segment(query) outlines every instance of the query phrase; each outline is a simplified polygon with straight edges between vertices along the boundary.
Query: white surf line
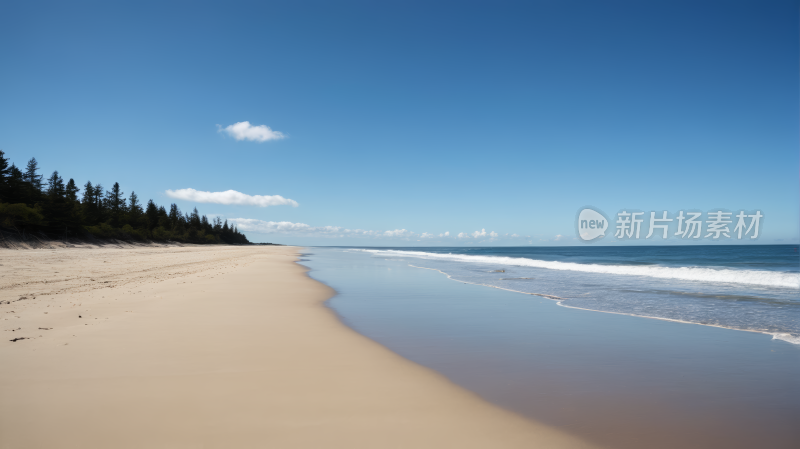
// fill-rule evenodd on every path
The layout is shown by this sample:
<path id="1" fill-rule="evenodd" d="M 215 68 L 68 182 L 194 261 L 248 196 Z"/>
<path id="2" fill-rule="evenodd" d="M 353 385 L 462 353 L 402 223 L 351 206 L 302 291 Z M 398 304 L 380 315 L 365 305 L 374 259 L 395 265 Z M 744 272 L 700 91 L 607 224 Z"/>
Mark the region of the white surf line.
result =
<path id="1" fill-rule="evenodd" d="M 795 279 L 794 273 L 783 273 L 770 271 L 752 270 L 733 270 L 729 268 L 715 269 L 708 267 L 666 267 L 662 266 L 648 267 L 637 266 L 588 264 L 572 262 L 548 261 L 520 257 L 463 255 L 449 253 L 447 254 L 431 253 L 416 251 L 354 249 L 377 256 L 394 257 L 409 257 L 430 260 L 447 260 L 464 263 L 492 264 L 562 271 L 575 271 L 596 274 L 607 274 L 621 276 L 640 276 L 659 279 L 673 279 L 692 282 L 755 285 L 793 289 L 800 288 L 800 275 Z M 753 281 L 752 276 L 775 278 L 766 283 L 760 280 Z M 784 284 L 788 277 L 794 279 L 788 284 Z"/>
<path id="2" fill-rule="evenodd" d="M 790 344 L 800 344 L 800 338 L 795 337 L 790 334 L 783 334 L 792 339 L 791 341 L 778 336 L 782 334 L 755 330 L 733 328 L 719 325 L 698 323 L 689 321 L 659 317 L 640 315 L 629 313 L 606 311 L 577 307 L 563 304 L 564 301 L 569 299 L 551 295 L 526 292 L 485 284 L 465 281 L 452 278 L 452 276 L 438 269 L 418 266 L 407 264 L 411 267 L 436 271 L 444 275 L 449 279 L 454 281 L 472 285 L 483 286 L 523 294 L 544 297 L 556 301 L 557 305 L 563 307 L 572 309 L 611 314 L 652 319 L 678 323 L 698 325 L 708 327 L 712 327 L 730 330 L 756 333 L 773 336 L 773 340 L 779 340 L 784 341 Z M 797 339 L 797 343 L 793 342 Z"/>

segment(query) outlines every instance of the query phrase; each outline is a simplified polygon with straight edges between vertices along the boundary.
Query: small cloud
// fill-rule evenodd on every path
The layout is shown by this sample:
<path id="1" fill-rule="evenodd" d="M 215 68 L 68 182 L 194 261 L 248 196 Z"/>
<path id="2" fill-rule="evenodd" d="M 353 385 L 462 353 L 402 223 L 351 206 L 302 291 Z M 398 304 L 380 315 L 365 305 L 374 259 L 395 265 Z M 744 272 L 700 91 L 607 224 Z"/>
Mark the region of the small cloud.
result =
<path id="1" fill-rule="evenodd" d="M 290 205 L 294 207 L 298 206 L 297 202 L 293 200 L 285 198 L 279 195 L 248 195 L 237 191 L 231 190 L 220 192 L 214 192 L 200 191 L 190 188 L 167 191 L 165 193 L 171 198 L 202 203 L 211 203 L 229 205 L 245 205 L 262 207 L 282 205 Z"/>
<path id="2" fill-rule="evenodd" d="M 384 236 L 391 237 L 405 237 L 412 236 L 414 233 L 405 229 L 397 229 L 392 231 L 388 230 L 384 232 Z"/>
<path id="3" fill-rule="evenodd" d="M 274 131 L 269 127 L 265 125 L 259 125 L 257 126 L 251 125 L 249 121 L 242 121 L 223 128 L 221 125 L 217 125 L 218 129 L 218 132 L 224 132 L 238 141 L 245 140 L 261 142 L 265 142 L 271 140 L 277 140 L 286 138 L 286 135 L 278 131 Z"/>
<path id="4" fill-rule="evenodd" d="M 559 241 L 563 239 L 563 235 L 556 235 L 554 239 L 555 241 Z"/>
<path id="5" fill-rule="evenodd" d="M 265 221 L 254 219 L 236 218 L 232 218 L 228 220 L 237 225 L 240 230 L 261 233 L 280 233 L 303 234 L 313 233 L 330 234 L 335 234 L 341 231 L 343 228 L 330 226 L 318 227 L 312 227 L 303 223 L 281 222 Z"/>
<path id="6" fill-rule="evenodd" d="M 499 235 L 497 233 L 493 231 L 488 233 L 486 232 L 485 228 L 480 231 L 475 231 L 470 235 L 474 238 L 479 238 L 484 237 L 495 238 Z"/>
<path id="7" fill-rule="evenodd" d="M 337 238 L 346 237 L 398 238 L 408 239 L 414 237 L 421 237 L 414 233 L 405 229 L 400 229 L 385 231 L 377 231 L 357 229 L 353 230 L 337 226 L 313 226 L 303 223 L 295 223 L 284 221 L 278 222 L 244 218 L 230 218 L 228 221 L 235 224 L 242 231 L 269 234 L 273 234 L 277 233 L 282 234 L 316 236 Z"/>
<path id="8" fill-rule="evenodd" d="M 500 235 L 494 231 L 488 232 L 484 229 L 470 233 L 459 233 L 456 237 L 460 239 L 471 239 L 469 238 L 475 239 L 484 238 L 488 237 L 490 242 L 495 239 Z"/>
<path id="9" fill-rule="evenodd" d="M 240 231 L 269 234 L 281 234 L 301 236 L 309 236 L 331 238 L 366 238 L 382 240 L 424 241 L 429 242 L 436 238 L 451 237 L 449 231 L 437 235 L 429 232 L 417 233 L 404 229 L 385 230 L 379 231 L 374 230 L 350 229 L 337 226 L 313 226 L 303 223 L 264 221 L 256 219 L 240 218 L 228 218 L 229 222 L 235 224 Z M 470 233 L 460 233 L 454 236 L 459 239 L 471 240 L 481 238 L 480 242 L 489 242 L 496 241 L 501 236 L 496 231 L 488 232 L 484 229 Z"/>

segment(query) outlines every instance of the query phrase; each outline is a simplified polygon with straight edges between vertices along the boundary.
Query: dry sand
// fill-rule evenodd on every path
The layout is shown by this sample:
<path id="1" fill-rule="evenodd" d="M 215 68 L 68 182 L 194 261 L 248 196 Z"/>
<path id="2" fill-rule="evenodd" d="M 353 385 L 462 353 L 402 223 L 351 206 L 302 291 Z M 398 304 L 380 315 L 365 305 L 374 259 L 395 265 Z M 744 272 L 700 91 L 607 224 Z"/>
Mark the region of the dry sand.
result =
<path id="1" fill-rule="evenodd" d="M 0 444 L 1 448 L 360 448 L 492 448 L 509 447 L 576 448 L 590 445 L 550 427 L 530 421 L 488 403 L 432 371 L 408 361 L 344 326 L 323 302 L 335 292 L 306 276 L 306 269 L 296 263 L 297 247 L 153 247 L 139 248 L 0 250 Z"/>

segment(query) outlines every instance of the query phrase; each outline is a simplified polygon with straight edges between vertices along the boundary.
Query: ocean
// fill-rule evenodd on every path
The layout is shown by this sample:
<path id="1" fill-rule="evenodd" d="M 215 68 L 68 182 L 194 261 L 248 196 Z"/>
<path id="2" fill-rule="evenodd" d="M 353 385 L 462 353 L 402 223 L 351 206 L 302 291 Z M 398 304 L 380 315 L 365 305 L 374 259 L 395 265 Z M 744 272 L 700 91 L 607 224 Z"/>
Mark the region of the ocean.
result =
<path id="1" fill-rule="evenodd" d="M 438 270 L 459 281 L 550 297 L 566 307 L 663 319 L 763 333 L 796 344 L 800 344 L 800 256 L 797 245 L 739 245 L 733 246 L 572 247 L 453 248 L 352 248 L 348 250 L 365 252 L 377 257 L 402 259 L 414 266 Z"/>
<path id="2" fill-rule="evenodd" d="M 334 288 L 337 294 L 326 303 L 347 326 L 407 359 L 435 371 L 490 402 L 604 446 L 624 449 L 721 448 L 725 449 L 763 447 L 793 449 L 800 446 L 800 372 L 798 258 L 795 246 L 712 247 L 444 248 L 308 248 L 300 263 L 310 268 L 309 276 Z"/>

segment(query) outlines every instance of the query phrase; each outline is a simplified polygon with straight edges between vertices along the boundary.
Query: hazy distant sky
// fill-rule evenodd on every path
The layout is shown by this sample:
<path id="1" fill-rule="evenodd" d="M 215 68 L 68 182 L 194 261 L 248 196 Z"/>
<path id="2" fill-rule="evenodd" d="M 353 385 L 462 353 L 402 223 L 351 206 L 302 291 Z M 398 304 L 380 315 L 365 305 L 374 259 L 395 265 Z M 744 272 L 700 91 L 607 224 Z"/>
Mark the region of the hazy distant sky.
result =
<path id="1" fill-rule="evenodd" d="M 574 244 L 576 211 L 590 204 L 612 215 L 623 208 L 676 211 L 683 209 L 760 209 L 765 216 L 762 243 L 797 242 L 800 225 L 798 159 L 798 1 L 591 1 L 463 2 L 410 1 L 152 2 L 4 2 L 0 7 L 0 148 L 19 166 L 35 155 L 46 175 L 55 170 L 79 183 L 121 184 L 123 190 L 160 203 L 236 220 L 251 240 L 301 244 L 375 245 Z M 343 229 L 369 231 L 361 238 Z"/>

